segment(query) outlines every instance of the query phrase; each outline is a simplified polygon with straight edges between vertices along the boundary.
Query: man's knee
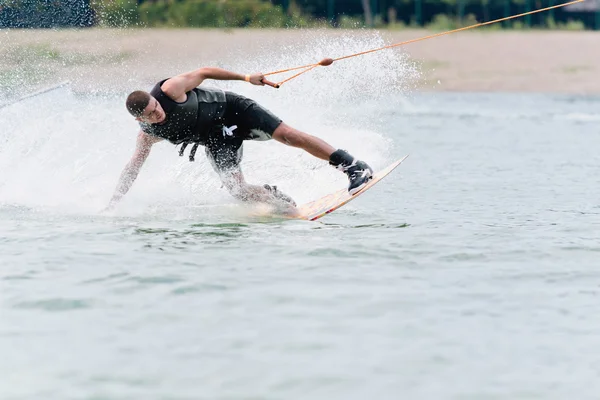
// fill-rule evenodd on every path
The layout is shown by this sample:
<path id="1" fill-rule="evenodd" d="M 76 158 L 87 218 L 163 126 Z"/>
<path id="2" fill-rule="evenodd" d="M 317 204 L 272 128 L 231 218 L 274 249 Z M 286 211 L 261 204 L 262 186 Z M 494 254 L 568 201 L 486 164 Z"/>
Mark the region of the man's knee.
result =
<path id="1" fill-rule="evenodd" d="M 245 186 L 243 185 L 233 185 L 231 186 L 227 186 L 227 188 L 230 194 L 235 198 L 241 201 L 248 201 L 250 198 L 249 192 Z"/>
<path id="2" fill-rule="evenodd" d="M 232 197 L 241 201 L 249 201 L 251 198 L 251 193 L 247 184 L 236 179 L 224 179 L 223 182 L 224 185 Z"/>

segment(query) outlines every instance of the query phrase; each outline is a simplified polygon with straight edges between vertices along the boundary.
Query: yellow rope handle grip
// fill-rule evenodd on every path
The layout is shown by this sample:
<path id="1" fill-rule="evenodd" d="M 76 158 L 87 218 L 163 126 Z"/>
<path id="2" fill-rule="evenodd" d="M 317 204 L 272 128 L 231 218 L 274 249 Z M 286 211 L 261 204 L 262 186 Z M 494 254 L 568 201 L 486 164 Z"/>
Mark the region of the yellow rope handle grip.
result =
<path id="1" fill-rule="evenodd" d="M 263 83 L 270 86 L 275 88 L 279 88 L 280 87 L 280 83 L 275 83 L 263 78 L 261 81 Z"/>

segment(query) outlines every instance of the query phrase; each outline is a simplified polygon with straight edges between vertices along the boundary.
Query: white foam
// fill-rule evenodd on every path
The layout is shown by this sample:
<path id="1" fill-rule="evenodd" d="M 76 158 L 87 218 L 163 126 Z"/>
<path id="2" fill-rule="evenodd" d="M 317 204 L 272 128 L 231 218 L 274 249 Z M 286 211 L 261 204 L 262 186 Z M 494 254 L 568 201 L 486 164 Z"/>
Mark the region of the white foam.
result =
<path id="1" fill-rule="evenodd" d="M 119 175 L 133 152 L 138 125 L 125 111 L 123 104 L 126 93 L 119 97 L 75 96 L 67 87 L 0 109 L 0 142 L 0 203 L 31 207 L 53 208 L 60 212 L 96 213 L 107 204 L 117 183 Z M 322 138 L 337 148 L 343 148 L 379 169 L 399 155 L 388 155 L 389 141 L 386 131 L 390 128 L 381 124 L 378 104 L 388 95 L 397 100 L 410 86 L 419 73 L 400 50 L 388 50 L 339 62 L 327 68 L 319 68 L 287 83 L 280 89 L 211 81 L 211 85 L 226 89 L 235 87 L 238 92 L 253 98 L 296 128 Z M 119 213 L 128 215 L 149 212 L 161 207 L 192 206 L 231 203 L 232 199 L 221 184 L 199 148 L 195 162 L 191 163 L 184 157 L 178 157 L 176 147 L 166 143 L 158 143 L 153 149 L 136 182 L 119 207 Z M 245 143 L 242 167 L 248 182 L 274 184 L 301 203 L 346 185 L 346 176 L 300 149 L 290 148 L 274 141 Z M 365 33 L 363 38 L 341 36 L 337 42 L 320 38 L 318 31 L 302 33 L 302 38 L 276 54 L 269 48 L 251 58 L 240 54 L 227 61 L 227 66 L 238 71 L 259 70 L 268 64 L 273 70 L 313 62 L 325 57 L 336 57 L 386 45 L 377 33 Z"/>

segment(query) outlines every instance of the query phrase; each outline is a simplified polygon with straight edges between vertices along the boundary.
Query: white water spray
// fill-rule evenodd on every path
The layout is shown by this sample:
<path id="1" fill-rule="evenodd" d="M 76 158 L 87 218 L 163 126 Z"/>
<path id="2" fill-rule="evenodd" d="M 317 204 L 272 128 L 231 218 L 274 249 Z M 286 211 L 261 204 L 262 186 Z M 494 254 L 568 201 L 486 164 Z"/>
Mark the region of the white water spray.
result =
<path id="1" fill-rule="evenodd" d="M 64 87 L 0 109 L 0 205 L 12 205 L 55 210 L 59 212 L 96 213 L 106 205 L 117 183 L 119 175 L 133 152 L 138 125 L 124 110 L 125 91 L 117 96 L 77 95 Z M 390 143 L 386 133 L 387 128 L 379 113 L 382 104 L 400 100 L 420 73 L 399 50 L 390 50 L 338 62 L 327 68 L 319 68 L 287 83 L 280 89 L 242 85 L 238 82 L 208 81 L 207 85 L 234 91 L 253 98 L 296 128 L 322 138 L 337 148 L 343 148 L 378 169 L 400 155 L 387 153 Z M 195 163 L 178 156 L 176 147 L 165 142 L 156 145 L 133 186 L 119 207 L 119 212 L 128 215 L 148 212 L 165 207 L 208 206 L 235 202 L 225 190 L 199 148 Z M 245 143 L 242 167 L 248 182 L 274 184 L 301 204 L 346 185 L 346 176 L 300 149 L 290 148 L 274 141 Z M 327 56 L 336 57 L 383 45 L 381 37 L 374 33 L 365 34 L 362 38 L 343 36 L 334 41 L 320 37 L 318 31 L 299 33 L 298 43 L 292 43 L 284 49 L 263 48 L 250 59 L 247 54 L 231 54 L 229 59 L 221 60 L 220 66 L 237 71 L 259 71 L 267 64 L 275 69 L 310 63 Z"/>

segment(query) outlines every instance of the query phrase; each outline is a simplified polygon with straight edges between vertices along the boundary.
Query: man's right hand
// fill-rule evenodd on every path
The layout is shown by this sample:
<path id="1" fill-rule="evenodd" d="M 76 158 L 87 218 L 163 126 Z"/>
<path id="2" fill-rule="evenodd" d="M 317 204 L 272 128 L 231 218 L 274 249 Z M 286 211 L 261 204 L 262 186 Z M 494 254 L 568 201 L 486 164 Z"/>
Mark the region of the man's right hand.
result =
<path id="1" fill-rule="evenodd" d="M 113 209 L 116 204 L 128 191 L 133 183 L 150 152 L 152 145 L 163 139 L 153 137 L 143 132 L 139 132 L 134 153 L 131 159 L 122 172 L 114 194 L 109 203 L 109 204 L 103 211 L 108 211 Z"/>
<path id="2" fill-rule="evenodd" d="M 265 77 L 264 76 L 262 73 L 255 73 L 250 75 L 250 79 L 249 80 L 251 84 L 255 85 L 264 86 L 265 83 L 263 81 Z"/>

